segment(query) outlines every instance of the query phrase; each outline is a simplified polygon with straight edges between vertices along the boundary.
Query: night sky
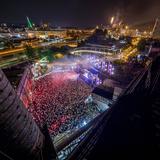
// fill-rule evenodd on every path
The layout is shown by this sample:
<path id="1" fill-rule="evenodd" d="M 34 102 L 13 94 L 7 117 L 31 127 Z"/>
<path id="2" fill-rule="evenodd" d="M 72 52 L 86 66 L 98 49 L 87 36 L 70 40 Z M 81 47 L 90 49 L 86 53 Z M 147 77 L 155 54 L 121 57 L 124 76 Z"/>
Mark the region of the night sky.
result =
<path id="1" fill-rule="evenodd" d="M 38 24 L 43 21 L 45 22 L 49 22 L 53 25 L 60 26 L 90 26 L 99 24 L 103 24 L 107 23 L 110 17 L 118 12 L 119 12 L 123 19 L 123 21 L 129 24 L 134 24 L 152 20 L 160 15 L 160 0 L 9 0 L 2 0 L 0 7 L 0 22 L 21 23 L 25 23 L 26 21 L 25 16 L 29 16 L 32 21 Z"/>

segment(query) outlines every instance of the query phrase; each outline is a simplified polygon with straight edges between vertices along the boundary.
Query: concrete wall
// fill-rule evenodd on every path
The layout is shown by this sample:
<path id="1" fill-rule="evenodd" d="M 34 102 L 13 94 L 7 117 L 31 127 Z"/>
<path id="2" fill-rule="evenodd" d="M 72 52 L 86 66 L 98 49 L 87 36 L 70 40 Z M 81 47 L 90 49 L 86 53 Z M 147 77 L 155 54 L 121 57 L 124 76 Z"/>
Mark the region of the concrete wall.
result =
<path id="1" fill-rule="evenodd" d="M 31 116 L 26 109 L 23 104 L 17 96 L 11 85 L 2 71 L 1 69 L 0 71 L 0 151 L 1 151 L 9 156 L 14 159 L 19 160 L 24 160 L 28 159 L 30 160 L 35 159 L 39 159 L 40 154 L 43 147 L 44 141 L 44 137 L 39 128 L 34 121 Z"/>

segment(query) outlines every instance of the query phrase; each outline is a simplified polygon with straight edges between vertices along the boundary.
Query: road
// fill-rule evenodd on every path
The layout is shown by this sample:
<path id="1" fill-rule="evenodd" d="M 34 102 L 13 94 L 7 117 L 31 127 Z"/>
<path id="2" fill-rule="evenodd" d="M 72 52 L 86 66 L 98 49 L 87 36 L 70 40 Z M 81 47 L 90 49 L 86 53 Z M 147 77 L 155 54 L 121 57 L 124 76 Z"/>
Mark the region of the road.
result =
<path id="1" fill-rule="evenodd" d="M 8 50 L 2 51 L 0 51 L 0 56 L 8 55 L 12 54 L 16 54 L 24 51 L 25 48 L 19 48 L 15 49 Z"/>
<path id="2" fill-rule="evenodd" d="M 123 52 L 121 57 L 124 61 L 128 61 L 129 59 L 129 57 L 136 55 L 138 51 L 136 47 L 135 49 L 134 47 L 130 49 L 125 51 L 126 52 Z"/>
<path id="3" fill-rule="evenodd" d="M 37 44 L 33 44 L 31 45 L 33 49 L 34 48 L 39 48 L 49 46 L 61 47 L 67 45 L 73 47 L 75 47 L 77 45 L 76 42 L 60 42 L 56 43 L 48 42 L 42 42 L 44 43 Z M 10 55 L 13 54 L 17 54 L 25 51 L 25 47 L 21 47 L 21 48 L 10 49 L 8 50 L 0 51 L 0 56 Z"/>
<path id="4" fill-rule="evenodd" d="M 25 54 L 24 55 L 25 47 L 18 47 L 20 48 L 16 48 L 8 50 L 0 51 L 0 67 L 3 68 L 14 65 L 21 63 L 27 60 L 27 58 Z M 36 48 L 51 47 L 53 46 L 57 47 L 61 47 L 67 45 L 72 47 L 76 47 L 76 42 L 62 42 L 56 43 L 48 42 L 44 42 L 39 44 L 33 44 L 32 42 L 32 48 Z M 22 53 L 23 54 L 19 55 L 18 54 Z M 16 56 L 17 54 L 19 56 Z"/>
<path id="5" fill-rule="evenodd" d="M 130 46 L 121 53 L 120 58 L 121 59 L 125 61 L 128 61 L 130 57 L 137 55 L 138 51 L 137 46 L 139 42 L 141 39 L 139 38 L 134 38 L 132 41 L 132 46 Z"/>

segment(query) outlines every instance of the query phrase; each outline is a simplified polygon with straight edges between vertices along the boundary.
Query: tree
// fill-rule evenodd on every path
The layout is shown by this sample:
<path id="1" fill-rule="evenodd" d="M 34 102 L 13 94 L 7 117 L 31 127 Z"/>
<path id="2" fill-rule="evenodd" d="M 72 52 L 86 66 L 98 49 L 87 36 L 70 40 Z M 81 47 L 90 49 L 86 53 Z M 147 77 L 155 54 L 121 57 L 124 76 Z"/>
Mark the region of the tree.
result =
<path id="1" fill-rule="evenodd" d="M 13 49 L 14 47 L 13 43 L 9 40 L 6 40 L 4 43 L 4 47 L 6 48 Z"/>
<path id="2" fill-rule="evenodd" d="M 139 51 L 144 51 L 146 46 L 146 40 L 142 39 L 138 44 L 138 46 L 137 47 Z"/>
<path id="3" fill-rule="evenodd" d="M 32 47 L 33 46 L 27 45 L 25 47 L 25 52 L 28 58 L 29 59 L 33 59 L 35 56 L 34 51 Z"/>
<path id="4" fill-rule="evenodd" d="M 54 58 L 55 60 L 54 56 L 53 56 L 55 51 L 53 51 L 49 49 L 48 49 L 45 51 L 41 52 L 40 56 L 38 57 L 41 59 L 45 57 L 46 57 L 49 62 L 53 62 Z"/>

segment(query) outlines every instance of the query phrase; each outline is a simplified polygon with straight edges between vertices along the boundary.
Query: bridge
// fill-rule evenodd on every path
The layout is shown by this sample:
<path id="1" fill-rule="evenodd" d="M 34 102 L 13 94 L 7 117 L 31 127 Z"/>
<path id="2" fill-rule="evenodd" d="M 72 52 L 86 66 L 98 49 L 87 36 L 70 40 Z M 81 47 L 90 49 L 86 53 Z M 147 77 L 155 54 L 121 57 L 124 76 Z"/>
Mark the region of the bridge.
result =
<path id="1" fill-rule="evenodd" d="M 109 52 L 109 48 L 107 47 L 80 47 L 78 48 L 77 48 L 71 51 L 71 54 L 79 55 L 85 53 L 102 54 L 103 55 L 111 55 L 111 52 Z"/>

